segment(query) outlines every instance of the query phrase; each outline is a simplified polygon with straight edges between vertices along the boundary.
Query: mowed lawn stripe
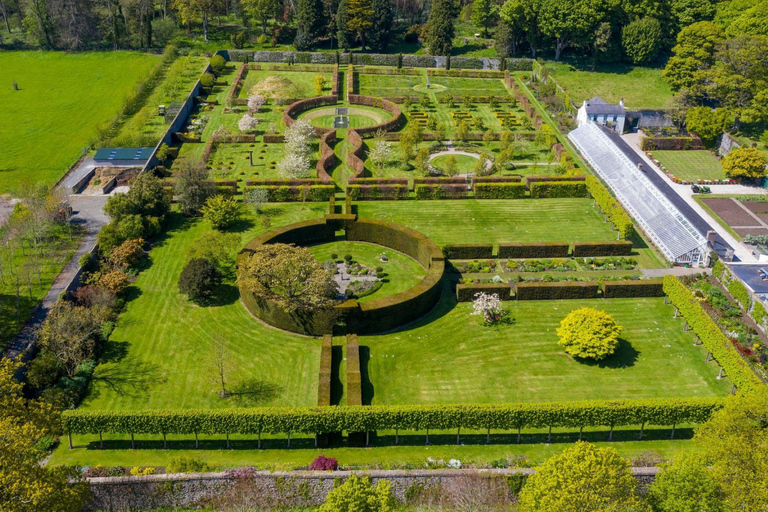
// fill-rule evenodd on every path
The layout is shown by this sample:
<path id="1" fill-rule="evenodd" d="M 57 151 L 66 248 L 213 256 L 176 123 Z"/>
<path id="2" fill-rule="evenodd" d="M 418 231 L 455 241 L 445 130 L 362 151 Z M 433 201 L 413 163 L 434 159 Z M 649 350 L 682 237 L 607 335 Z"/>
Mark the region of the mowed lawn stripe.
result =
<path id="1" fill-rule="evenodd" d="M 672 309 L 657 298 L 553 301 L 511 301 L 506 304 L 515 320 L 514 326 L 486 327 L 471 312 L 471 303 L 456 304 L 446 297 L 438 309 L 423 320 L 400 332 L 361 339 L 361 345 L 371 346 L 370 374 L 374 390 L 373 404 L 428 403 L 474 403 L 631 398 L 714 396 L 726 394 L 731 386 L 726 380 L 716 380 L 717 366 L 704 362 L 705 354 L 700 347 L 694 347 L 691 333 L 683 332 L 682 320 L 672 318 Z M 603 364 L 580 362 L 569 356 L 558 346 L 556 330 L 561 319 L 570 311 L 585 305 L 610 312 L 624 329 L 621 338 L 625 340 L 617 354 Z"/>

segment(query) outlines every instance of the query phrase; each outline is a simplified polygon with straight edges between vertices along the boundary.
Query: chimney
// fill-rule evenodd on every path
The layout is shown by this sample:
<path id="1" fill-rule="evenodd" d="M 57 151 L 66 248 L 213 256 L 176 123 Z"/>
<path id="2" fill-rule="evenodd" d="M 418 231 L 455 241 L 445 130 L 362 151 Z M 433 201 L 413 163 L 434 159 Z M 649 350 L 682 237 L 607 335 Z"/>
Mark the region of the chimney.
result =
<path id="1" fill-rule="evenodd" d="M 715 231 L 713 230 L 709 230 L 708 232 L 707 230 L 706 238 L 710 246 L 714 249 L 716 241 L 717 236 Z"/>

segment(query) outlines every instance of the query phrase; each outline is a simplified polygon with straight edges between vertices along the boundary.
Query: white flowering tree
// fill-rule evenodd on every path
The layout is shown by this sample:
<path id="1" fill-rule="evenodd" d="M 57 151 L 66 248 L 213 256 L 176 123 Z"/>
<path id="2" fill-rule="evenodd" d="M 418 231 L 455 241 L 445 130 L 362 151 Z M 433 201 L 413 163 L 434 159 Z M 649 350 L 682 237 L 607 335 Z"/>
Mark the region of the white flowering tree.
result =
<path id="1" fill-rule="evenodd" d="M 503 306 L 502 301 L 497 293 L 489 294 L 483 292 L 475 293 L 475 299 L 473 302 L 473 310 L 472 315 L 477 315 L 482 316 L 484 323 L 488 325 L 498 324 L 506 319 L 509 313 Z"/>
<path id="2" fill-rule="evenodd" d="M 255 130 L 258 125 L 260 121 L 247 113 L 242 116 L 238 122 L 238 128 L 243 132 L 247 132 Z"/>
<path id="3" fill-rule="evenodd" d="M 386 164 L 393 158 L 394 152 L 391 145 L 386 141 L 382 139 L 376 139 L 372 144 L 370 149 L 367 153 L 368 158 L 371 160 L 378 171 L 382 172 Z"/>
<path id="4" fill-rule="evenodd" d="M 256 94 L 249 97 L 247 107 L 248 105 L 248 112 L 252 114 L 258 113 L 260 109 L 265 103 L 265 98 L 260 95 Z"/>
<path id="5" fill-rule="evenodd" d="M 309 157 L 311 150 L 311 143 L 315 136 L 314 128 L 306 121 L 302 120 L 296 120 L 285 132 L 285 148 L 286 154 L 294 154 Z"/>
<path id="6" fill-rule="evenodd" d="M 277 170 L 281 176 L 287 179 L 297 179 L 310 177 L 310 160 L 308 156 L 294 153 L 287 153 L 284 157 L 277 165 Z"/>

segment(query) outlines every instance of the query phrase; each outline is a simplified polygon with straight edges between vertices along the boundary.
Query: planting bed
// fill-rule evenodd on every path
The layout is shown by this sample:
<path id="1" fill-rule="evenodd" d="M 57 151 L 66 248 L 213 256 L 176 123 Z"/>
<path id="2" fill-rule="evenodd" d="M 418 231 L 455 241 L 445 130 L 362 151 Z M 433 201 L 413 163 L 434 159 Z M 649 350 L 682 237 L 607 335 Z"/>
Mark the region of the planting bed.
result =
<path id="1" fill-rule="evenodd" d="M 702 197 L 698 200 L 706 206 L 710 211 L 714 213 L 718 221 L 740 237 L 748 235 L 768 235 L 768 203 L 760 201 L 743 201 L 736 198 L 724 197 Z"/>

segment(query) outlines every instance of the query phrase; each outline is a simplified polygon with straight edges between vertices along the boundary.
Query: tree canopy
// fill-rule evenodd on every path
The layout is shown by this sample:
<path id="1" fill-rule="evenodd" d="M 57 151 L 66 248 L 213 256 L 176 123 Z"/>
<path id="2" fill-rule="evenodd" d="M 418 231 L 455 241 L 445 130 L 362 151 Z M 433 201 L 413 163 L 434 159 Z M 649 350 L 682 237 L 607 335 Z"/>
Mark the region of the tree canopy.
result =
<path id="1" fill-rule="evenodd" d="M 622 329 L 608 313 L 584 306 L 569 313 L 562 321 L 556 333 L 560 336 L 559 344 L 564 347 L 566 352 L 571 355 L 580 358 L 601 360 L 614 353 L 618 346 Z"/>
<path id="2" fill-rule="evenodd" d="M 737 148 L 730 151 L 722 161 L 724 171 L 728 177 L 733 178 L 757 179 L 766 176 L 766 165 L 768 165 L 768 158 L 760 151 L 756 148 Z"/>

